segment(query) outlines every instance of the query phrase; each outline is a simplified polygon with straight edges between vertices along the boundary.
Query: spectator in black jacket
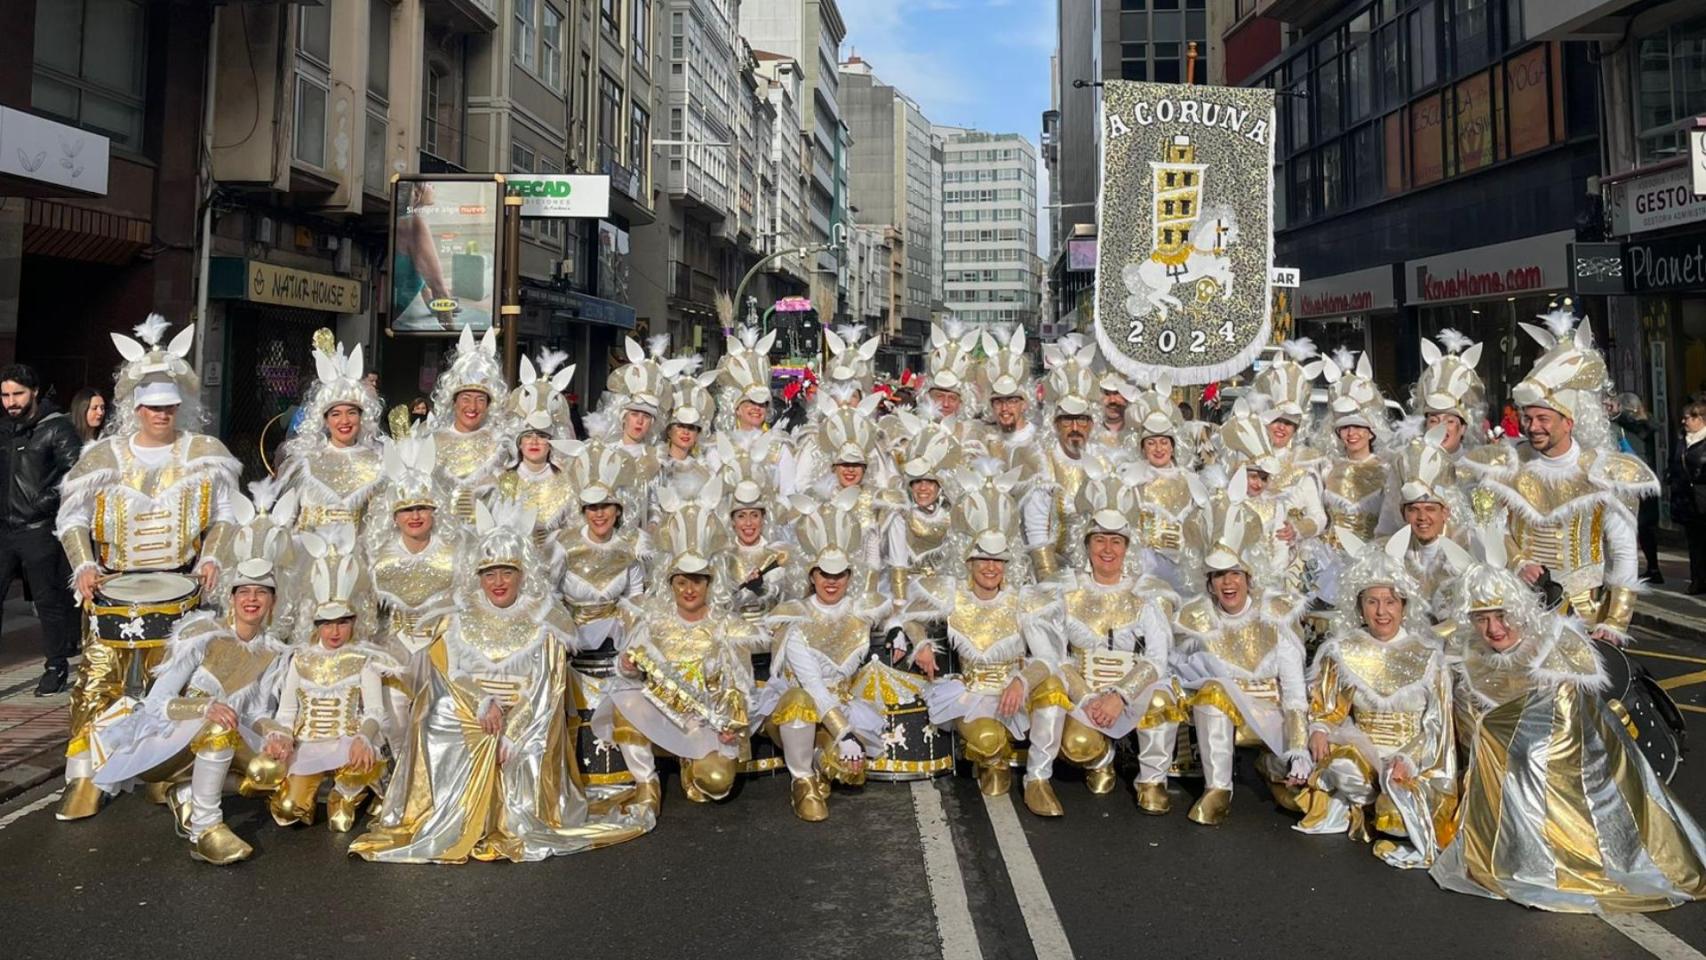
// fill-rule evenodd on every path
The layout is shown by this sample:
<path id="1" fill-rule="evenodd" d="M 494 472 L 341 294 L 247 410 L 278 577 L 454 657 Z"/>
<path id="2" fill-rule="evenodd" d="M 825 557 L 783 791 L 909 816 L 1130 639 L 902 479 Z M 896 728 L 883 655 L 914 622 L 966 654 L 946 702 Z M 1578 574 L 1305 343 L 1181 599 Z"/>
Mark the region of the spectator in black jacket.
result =
<path id="1" fill-rule="evenodd" d="M 1644 402 L 1637 394 L 1626 392 L 1617 396 L 1617 411 L 1613 419 L 1613 425 L 1620 430 L 1629 450 L 1657 472 L 1661 466 L 1654 461 L 1655 435 L 1658 429 L 1652 422 Z M 1646 563 L 1642 577 L 1650 583 L 1663 583 L 1662 573 L 1659 568 L 1657 546 L 1658 498 L 1648 497 L 1640 500 L 1637 512 L 1637 543 Z"/>
<path id="2" fill-rule="evenodd" d="M 1690 595 L 1706 594 L 1706 403 L 1696 401 L 1688 404 L 1681 414 L 1682 437 L 1676 445 L 1669 467 L 1668 476 L 1673 520 L 1684 527 L 1690 554 Z"/>
<path id="3" fill-rule="evenodd" d="M 79 619 L 69 586 L 70 567 L 53 529 L 60 502 L 59 483 L 78 459 L 83 443 L 70 419 L 38 397 L 40 383 L 34 369 L 17 363 L 0 369 L 0 403 L 6 415 L 0 421 L 0 595 L 21 572 L 27 581 L 40 624 L 46 666 L 35 693 L 41 697 L 66 688 L 70 657 L 79 650 Z"/>

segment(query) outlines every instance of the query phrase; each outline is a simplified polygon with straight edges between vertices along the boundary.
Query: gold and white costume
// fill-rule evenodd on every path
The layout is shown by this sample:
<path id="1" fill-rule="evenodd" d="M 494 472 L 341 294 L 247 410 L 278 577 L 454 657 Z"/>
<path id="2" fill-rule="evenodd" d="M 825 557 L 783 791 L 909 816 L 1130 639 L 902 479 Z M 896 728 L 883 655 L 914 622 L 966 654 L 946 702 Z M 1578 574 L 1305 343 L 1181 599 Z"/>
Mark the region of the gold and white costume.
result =
<path id="1" fill-rule="evenodd" d="M 140 446 L 135 407 L 145 404 L 176 406 L 185 422 L 193 422 L 201 384 L 184 359 L 192 349 L 194 325 L 186 326 L 164 348 L 160 344 L 168 323 L 156 313 L 135 329 L 142 342 L 119 334 L 111 335 L 125 361 L 114 390 L 111 432 L 90 444 L 62 481 L 55 533 L 67 556 L 74 581 L 91 568 L 103 575 L 176 570 L 193 577 L 209 566 L 218 568 L 235 517 L 231 506 L 241 465 L 218 439 L 180 429 L 173 444 L 159 447 Z M 92 783 L 93 759 L 89 752 L 90 723 L 123 695 L 142 696 L 166 653 L 165 639 L 117 639 L 94 636 L 92 627 L 83 643 L 82 659 L 71 679 L 70 740 L 66 750 L 66 791 L 56 816 L 76 820 L 98 811 L 100 795 Z"/>
<path id="2" fill-rule="evenodd" d="M 315 333 L 316 382 L 302 401 L 303 419 L 297 435 L 286 443 L 278 480 L 283 490 L 295 492 L 298 499 L 297 530 L 310 532 L 335 524 L 362 525 L 368 505 L 384 482 L 380 445 L 380 399 L 363 381 L 363 354 L 359 344 L 346 356 L 341 344 L 334 343 L 329 329 Z M 340 446 L 332 441 L 324 425 L 326 414 L 339 405 L 355 406 L 360 412 L 360 424 L 350 446 Z"/>
<path id="3" fill-rule="evenodd" d="M 496 353 L 496 340 L 492 329 L 476 342 L 470 328 L 464 327 L 448 369 L 438 378 L 433 397 L 433 415 L 428 422 L 435 442 L 437 467 L 450 495 L 449 511 L 466 524 L 474 519 L 474 505 L 493 489 L 509 454 L 506 438 L 510 432 L 504 423 L 508 390 Z M 485 393 L 489 401 L 484 420 L 473 430 L 461 430 L 455 410 L 455 397 L 466 390 Z"/>
<path id="4" fill-rule="evenodd" d="M 1350 534 L 1343 543 L 1353 553 L 1343 576 L 1343 594 L 1331 634 L 1317 652 L 1311 680 L 1311 732 L 1326 733 L 1330 752 L 1316 763 L 1298 800 L 1306 815 L 1294 829 L 1311 834 L 1350 834 L 1353 840 L 1368 841 L 1373 833 L 1387 835 L 1374 842 L 1373 852 L 1390 865 L 1405 868 L 1429 867 L 1451 834 L 1457 784 L 1456 748 L 1453 734 L 1450 680 L 1443 653 L 1422 612 L 1423 594 L 1406 569 L 1408 529 L 1383 544 L 1364 546 Z M 1364 590 L 1387 586 L 1406 604 L 1394 637 L 1378 640 L 1363 624 L 1357 605 Z M 1401 779 L 1394 771 L 1402 766 L 1407 776 Z"/>
<path id="5" fill-rule="evenodd" d="M 1130 475 L 1140 495 L 1136 545 L 1150 551 L 1155 575 L 1164 580 L 1176 593 L 1194 592 L 1196 585 L 1186 583 L 1181 564 L 1186 532 L 1206 494 L 1191 467 L 1179 465 L 1192 462 L 1192 442 L 1172 400 L 1171 378 L 1162 376 L 1149 388 L 1139 391 L 1125 413 L 1135 433 L 1138 455 Z M 1165 466 L 1156 466 L 1143 457 L 1142 444 L 1152 438 L 1166 438 L 1172 442 L 1173 459 Z"/>
<path id="6" fill-rule="evenodd" d="M 1430 872 L 1442 888 L 1551 911 L 1601 914 L 1659 910 L 1706 897 L 1706 834 L 1654 772 L 1621 720 L 1600 695 L 1608 678 L 1580 620 L 1541 612 L 1533 593 L 1507 570 L 1497 531 L 1482 536 L 1482 557 L 1476 562 L 1455 549 L 1462 574 L 1453 589 L 1456 634 L 1454 669 L 1459 732 L 1467 751 L 1455 836 Z M 1468 619 L 1476 612 L 1500 612 L 1518 641 L 1503 652 L 1494 651 Z"/>
<path id="7" fill-rule="evenodd" d="M 565 644 L 575 629 L 551 595 L 532 541 L 533 517 L 502 502 L 495 515 L 482 504 L 477 512 L 479 542 L 458 574 L 457 608 L 448 618 L 422 704 L 417 707 L 410 766 L 395 773 L 387 791 L 402 791 L 406 802 L 399 825 L 372 830 L 351 844 L 350 853 L 378 862 L 464 862 L 470 859 L 529 861 L 611 845 L 644 834 L 654 822 L 647 810 L 593 818 L 575 768 L 565 698 L 570 682 Z M 502 566 L 523 572 L 520 593 L 509 607 L 496 607 L 477 583 L 479 571 Z M 480 720 L 494 704 L 503 712 L 498 734 L 483 733 Z"/>

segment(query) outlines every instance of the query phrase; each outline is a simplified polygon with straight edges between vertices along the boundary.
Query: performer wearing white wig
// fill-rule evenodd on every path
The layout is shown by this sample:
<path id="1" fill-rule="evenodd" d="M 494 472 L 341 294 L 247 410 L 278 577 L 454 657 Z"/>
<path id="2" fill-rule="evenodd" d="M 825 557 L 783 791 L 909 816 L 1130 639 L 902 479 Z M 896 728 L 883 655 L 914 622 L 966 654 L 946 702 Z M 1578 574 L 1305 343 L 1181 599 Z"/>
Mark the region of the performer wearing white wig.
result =
<path id="1" fill-rule="evenodd" d="M 235 518 L 231 506 L 240 466 L 217 438 L 194 432 L 201 381 L 185 360 L 193 346 L 194 326 L 187 326 L 162 347 L 167 321 L 156 313 L 134 329 L 139 340 L 113 333 L 112 338 L 124 359 L 113 394 L 114 424 L 107 434 L 88 446 L 63 481 L 55 531 L 67 555 L 78 599 L 86 605 L 97 599 L 97 588 L 109 576 L 150 572 L 181 572 L 199 581 L 200 594 L 213 594 L 219 578 L 221 552 Z M 89 750 L 90 722 L 126 692 L 140 696 L 143 690 L 127 689 L 127 682 L 154 674 L 166 652 L 166 636 L 104 636 L 95 628 L 84 642 L 82 659 L 71 682 L 70 740 L 66 750 L 65 790 L 56 815 L 64 820 L 85 818 L 98 812 L 101 794 L 92 781 L 94 759 Z M 184 612 L 196 606 L 197 594 L 160 599 Z"/>
<path id="2" fill-rule="evenodd" d="M 1450 834 L 1457 787 L 1456 745 L 1453 735 L 1450 681 L 1445 659 L 1425 615 L 1425 596 L 1406 566 L 1409 530 L 1400 531 L 1383 544 L 1365 545 L 1341 528 L 1341 543 L 1350 558 L 1340 577 L 1341 596 L 1329 636 L 1318 650 L 1311 680 L 1310 754 L 1315 766 L 1298 801 L 1307 812 L 1295 829 L 1310 834 L 1349 834 L 1354 841 L 1369 842 L 1374 835 L 1373 852 L 1389 865 L 1407 869 L 1431 866 Z"/>
<path id="3" fill-rule="evenodd" d="M 464 327 L 447 369 L 439 376 L 433 395 L 433 414 L 429 422 L 436 448 L 437 465 L 451 494 L 450 511 L 464 522 L 473 522 L 475 502 L 492 489 L 508 455 L 505 403 L 509 393 L 496 352 L 494 330 L 489 330 L 477 342 L 470 328 Z"/>
<path id="4" fill-rule="evenodd" d="M 1609 679 L 1581 620 L 1543 611 L 1535 594 L 1510 569 L 1499 530 L 1482 530 L 1478 558 L 1448 543 L 1460 575 L 1451 589 L 1459 731 L 1468 751 L 1454 838 L 1430 871 L 1442 888 L 1552 911 L 1601 914 L 1659 910 L 1706 897 L 1706 834 L 1659 779 L 1619 717 L 1600 695 Z"/>
<path id="5" fill-rule="evenodd" d="M 330 331 L 323 329 L 314 334 L 314 355 L 317 379 L 302 401 L 303 419 L 297 434 L 286 443 L 278 478 L 284 489 L 296 491 L 299 503 L 297 522 L 299 531 L 312 531 L 334 524 L 361 525 L 369 503 L 383 482 L 380 442 L 380 399 L 364 381 L 363 353 L 360 344 L 346 355 L 342 345 L 335 342 Z"/>

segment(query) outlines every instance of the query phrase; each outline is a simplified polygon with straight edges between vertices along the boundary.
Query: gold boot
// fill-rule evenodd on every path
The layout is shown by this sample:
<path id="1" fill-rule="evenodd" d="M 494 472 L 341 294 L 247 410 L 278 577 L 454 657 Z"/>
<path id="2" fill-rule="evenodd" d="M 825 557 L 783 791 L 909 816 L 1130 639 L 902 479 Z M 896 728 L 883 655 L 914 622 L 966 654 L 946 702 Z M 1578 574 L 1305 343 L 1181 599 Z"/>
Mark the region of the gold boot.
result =
<path id="1" fill-rule="evenodd" d="M 144 795 L 149 803 L 157 805 L 169 805 L 169 796 L 171 788 L 174 784 L 168 781 L 146 783 L 144 790 Z"/>
<path id="2" fill-rule="evenodd" d="M 96 814 L 101 807 L 103 796 L 102 791 L 94 785 L 91 778 L 76 778 L 66 782 L 61 800 L 55 814 L 57 820 L 66 821 L 88 818 Z"/>
<path id="3" fill-rule="evenodd" d="M 1148 815 L 1158 816 L 1167 814 L 1171 808 L 1171 800 L 1164 783 L 1141 783 L 1136 785 L 1136 796 L 1137 804 L 1142 812 Z"/>
<path id="4" fill-rule="evenodd" d="M 252 847 L 238 837 L 222 822 L 205 831 L 198 839 L 192 841 L 191 858 L 216 865 L 226 865 L 250 858 L 253 852 Z"/>
<path id="5" fill-rule="evenodd" d="M 327 826 L 332 832 L 347 833 L 353 829 L 365 791 L 353 797 L 347 797 L 334 788 L 327 798 Z"/>
<path id="6" fill-rule="evenodd" d="M 254 757 L 246 764 L 244 774 L 239 783 L 237 792 L 244 797 L 256 797 L 265 796 L 273 792 L 283 783 L 286 773 L 286 765 L 261 752 Z"/>
<path id="7" fill-rule="evenodd" d="M 1228 789 L 1208 788 L 1189 810 L 1188 817 L 1191 821 L 1205 825 L 1217 825 L 1225 821 L 1229 814 L 1232 791 Z"/>
<path id="8" fill-rule="evenodd" d="M 816 778 L 796 778 L 792 780 L 791 791 L 793 811 L 800 820 L 808 822 L 820 822 L 826 820 L 828 816 L 827 802 L 820 794 L 827 791 L 820 788 L 820 780 Z M 827 781 L 822 781 L 822 787 L 827 787 Z"/>
<path id="9" fill-rule="evenodd" d="M 1092 768 L 1085 771 L 1086 784 L 1092 795 L 1102 796 L 1110 794 L 1114 789 L 1117 782 L 1117 776 L 1111 764 L 1102 767 Z"/>
<path id="10" fill-rule="evenodd" d="M 689 802 L 701 804 L 710 802 L 710 798 L 700 789 L 693 771 L 694 761 L 683 758 L 680 762 L 680 779 L 682 791 L 685 797 Z"/>
<path id="11" fill-rule="evenodd" d="M 178 835 L 185 839 L 191 839 L 191 824 L 192 808 L 190 800 L 188 784 L 183 784 L 180 789 L 175 788 L 167 791 L 166 801 L 174 821 L 174 828 Z"/>
<path id="12" fill-rule="evenodd" d="M 1030 812 L 1041 817 L 1063 817 L 1064 811 L 1049 781 L 1042 779 L 1025 779 L 1023 786 L 1023 797 L 1025 805 Z"/>
<path id="13" fill-rule="evenodd" d="M 690 771 L 684 769 L 683 776 L 684 790 L 688 790 L 689 799 L 694 801 L 694 793 L 698 798 L 695 802 L 707 802 L 725 800 L 733 789 L 739 770 L 735 761 L 719 753 L 712 753 L 703 758 L 691 762 Z"/>
<path id="14" fill-rule="evenodd" d="M 1004 796 L 1010 791 L 1011 781 L 1011 769 L 1004 761 L 994 763 L 979 764 L 977 773 L 980 790 L 985 796 L 995 797 Z"/>
<path id="15" fill-rule="evenodd" d="M 312 825 L 315 817 L 318 789 L 324 776 L 320 774 L 299 776 L 287 776 L 283 783 L 271 796 L 268 804 L 271 815 L 278 826 L 290 826 L 294 824 Z"/>
<path id="16" fill-rule="evenodd" d="M 633 797 L 622 805 L 627 808 L 639 808 L 649 811 L 654 818 L 659 814 L 661 807 L 661 786 L 658 780 L 654 778 L 635 783 Z"/>

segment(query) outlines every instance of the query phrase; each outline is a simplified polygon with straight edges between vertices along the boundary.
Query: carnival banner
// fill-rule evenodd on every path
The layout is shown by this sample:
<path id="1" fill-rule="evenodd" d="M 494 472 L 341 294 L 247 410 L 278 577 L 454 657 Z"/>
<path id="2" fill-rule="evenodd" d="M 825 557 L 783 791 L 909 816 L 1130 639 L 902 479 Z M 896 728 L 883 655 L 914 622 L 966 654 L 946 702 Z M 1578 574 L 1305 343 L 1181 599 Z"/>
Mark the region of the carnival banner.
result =
<path id="1" fill-rule="evenodd" d="M 1101 350 L 1122 374 L 1147 383 L 1166 370 L 1176 384 L 1209 383 L 1243 371 L 1266 343 L 1269 335 L 1274 97 L 1271 89 L 1108 81 L 1103 86 L 1101 181 L 1098 208 L 1100 226 L 1094 326 Z"/>

